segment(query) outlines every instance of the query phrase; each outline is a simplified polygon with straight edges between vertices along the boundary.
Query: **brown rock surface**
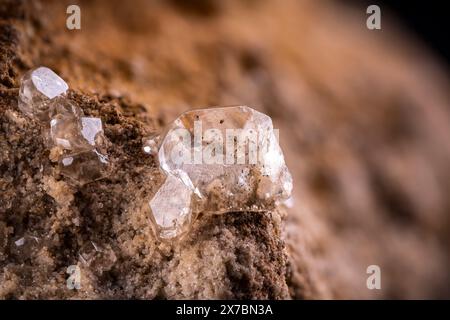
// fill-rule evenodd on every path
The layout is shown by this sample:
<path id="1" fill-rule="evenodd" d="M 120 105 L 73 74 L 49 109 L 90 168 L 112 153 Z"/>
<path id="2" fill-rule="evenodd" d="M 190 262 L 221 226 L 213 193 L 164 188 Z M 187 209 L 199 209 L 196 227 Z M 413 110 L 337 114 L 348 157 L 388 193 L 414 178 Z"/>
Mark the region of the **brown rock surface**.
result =
<path id="1" fill-rule="evenodd" d="M 0 0 L 0 298 L 296 298 L 425 298 L 450 296 L 449 262 L 450 202 L 446 191 L 450 189 L 450 130 L 448 77 L 436 61 L 387 19 L 379 33 L 365 29 L 365 13 L 337 3 L 324 1 L 194 1 L 191 6 L 182 1 L 159 2 L 138 0 L 127 6 L 123 1 L 81 1 L 82 30 L 66 30 L 66 8 L 70 1 L 28 1 Z M 144 202 L 160 181 L 155 160 L 142 154 L 142 138 L 156 132 L 182 112 L 195 107 L 236 104 L 253 106 L 271 116 L 280 132 L 280 141 L 294 179 L 294 207 L 265 213 L 231 213 L 215 216 L 200 216 L 187 238 L 173 244 L 159 243 L 152 232 Z M 89 115 L 101 117 L 110 146 L 108 150 L 115 172 L 108 178 L 77 189 L 58 173 L 44 144 L 38 123 L 25 118 L 16 106 L 20 76 L 30 68 L 46 65 L 63 77 L 71 87 L 70 98 Z M 382 269 L 382 290 L 366 289 L 366 268 L 373 263 Z M 78 263 L 83 274 L 81 290 L 66 289 L 67 267 Z M 29 255 L 17 251 L 13 242 L 24 235 L 38 236 L 39 244 Z M 102 249 L 89 266 L 80 262 L 80 254 L 93 242 Z"/>

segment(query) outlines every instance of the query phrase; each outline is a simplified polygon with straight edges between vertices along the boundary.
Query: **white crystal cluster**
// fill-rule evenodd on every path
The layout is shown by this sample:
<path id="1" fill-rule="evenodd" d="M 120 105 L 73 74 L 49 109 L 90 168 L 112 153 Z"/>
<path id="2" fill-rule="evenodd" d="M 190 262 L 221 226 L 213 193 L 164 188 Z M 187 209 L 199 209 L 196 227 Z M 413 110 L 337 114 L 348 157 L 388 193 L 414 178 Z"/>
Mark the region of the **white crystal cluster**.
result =
<path id="1" fill-rule="evenodd" d="M 273 209 L 275 205 L 289 198 L 292 190 L 292 179 L 286 164 L 270 117 L 246 106 L 229 107 L 195 110 L 184 113 L 171 124 L 159 141 L 158 157 L 160 168 L 165 177 L 163 184 L 149 202 L 152 218 L 159 236 L 164 239 L 174 238 L 185 233 L 198 213 L 215 213 L 257 211 L 263 211 Z M 147 141 L 144 146 L 144 153 L 154 143 Z"/>
<path id="2" fill-rule="evenodd" d="M 19 109 L 28 116 L 39 120 L 44 126 L 44 132 L 48 139 L 50 146 L 58 156 L 59 167 L 61 174 L 70 178 L 74 183 L 82 185 L 89 182 L 100 179 L 106 176 L 109 168 L 102 122 L 100 118 L 84 116 L 83 111 L 66 97 L 68 86 L 66 82 L 50 69 L 45 67 L 40 67 L 26 73 L 22 78 L 18 101 Z"/>

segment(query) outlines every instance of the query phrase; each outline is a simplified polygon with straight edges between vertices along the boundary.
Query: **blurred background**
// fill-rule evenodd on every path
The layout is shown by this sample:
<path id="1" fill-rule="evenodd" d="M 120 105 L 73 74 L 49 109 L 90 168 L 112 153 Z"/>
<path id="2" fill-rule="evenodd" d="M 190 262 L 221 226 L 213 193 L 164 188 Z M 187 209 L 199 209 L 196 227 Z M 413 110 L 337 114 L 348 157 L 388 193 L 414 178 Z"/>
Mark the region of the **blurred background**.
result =
<path id="1" fill-rule="evenodd" d="M 385 0 L 376 2 L 365 0 L 352 0 L 351 5 L 363 9 L 372 4 L 377 4 L 386 9 L 389 16 L 393 16 L 397 21 L 401 27 L 411 33 L 425 45 L 429 47 L 433 52 L 439 55 L 439 58 L 444 59 L 448 63 L 450 60 L 450 47 L 446 31 L 446 7 L 444 3 L 437 1 L 428 2 L 421 0 L 408 1 L 407 4 L 400 1 L 393 1 Z"/>

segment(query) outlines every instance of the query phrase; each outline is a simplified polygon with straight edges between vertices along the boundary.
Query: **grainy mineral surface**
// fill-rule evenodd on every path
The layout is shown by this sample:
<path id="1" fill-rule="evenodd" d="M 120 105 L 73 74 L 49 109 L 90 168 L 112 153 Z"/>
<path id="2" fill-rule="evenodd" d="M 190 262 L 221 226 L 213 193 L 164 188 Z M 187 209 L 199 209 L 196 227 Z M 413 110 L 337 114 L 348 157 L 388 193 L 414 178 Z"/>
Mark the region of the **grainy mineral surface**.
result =
<path id="1" fill-rule="evenodd" d="M 134 1 L 131 6 L 122 1 L 79 1 L 82 14 L 82 30 L 69 30 L 65 27 L 66 9 L 72 1 L 34 1 L 0 0 L 0 298 L 145 298 L 262 298 L 285 299 L 354 298 L 414 298 L 449 297 L 450 155 L 449 79 L 442 64 L 406 35 L 389 19 L 383 20 L 383 33 L 366 30 L 364 9 L 357 10 L 336 2 L 320 1 L 174 1 Z M 149 223 L 146 201 L 162 181 L 154 157 L 142 153 L 142 139 L 159 131 L 182 112 L 190 109 L 218 105 L 250 105 L 271 116 L 280 133 L 280 143 L 294 179 L 294 203 L 291 208 L 259 213 L 229 213 L 221 215 L 200 215 L 185 240 L 173 243 L 158 242 Z M 56 170 L 55 157 L 45 146 L 38 123 L 25 117 L 16 104 L 21 77 L 27 70 L 43 65 L 52 69 L 70 85 L 68 96 L 89 117 L 101 117 L 114 173 L 107 178 L 77 188 Z M 366 289 L 366 268 L 374 263 L 382 269 L 382 290 Z M 67 266 L 79 265 L 82 277 L 81 290 L 66 289 Z"/>

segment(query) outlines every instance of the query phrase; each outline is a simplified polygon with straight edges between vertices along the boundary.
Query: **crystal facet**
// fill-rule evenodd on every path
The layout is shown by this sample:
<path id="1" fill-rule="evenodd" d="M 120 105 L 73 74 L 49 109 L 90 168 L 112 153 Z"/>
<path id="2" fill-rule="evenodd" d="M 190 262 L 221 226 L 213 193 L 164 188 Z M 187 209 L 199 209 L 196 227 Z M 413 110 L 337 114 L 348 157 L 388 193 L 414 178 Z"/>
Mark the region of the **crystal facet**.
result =
<path id="1" fill-rule="evenodd" d="M 52 141 L 55 146 L 59 147 L 64 150 L 71 150 L 90 149 L 88 144 L 81 134 L 80 127 L 78 119 L 72 116 L 68 116 L 63 114 L 57 114 L 51 119 L 50 124 L 50 136 Z"/>
<path id="2" fill-rule="evenodd" d="M 38 237 L 27 234 L 19 238 L 14 241 L 11 247 L 11 252 L 15 257 L 21 261 L 32 258 L 34 256 L 35 256 L 40 249 L 41 243 Z"/>
<path id="3" fill-rule="evenodd" d="M 78 184 L 83 185 L 90 182 L 101 179 L 107 176 L 109 171 L 109 165 L 108 157 L 100 153 L 94 149 L 81 152 L 80 153 L 63 155 L 59 161 L 60 173 L 70 178 Z"/>
<path id="4" fill-rule="evenodd" d="M 66 82 L 50 69 L 45 67 L 40 67 L 25 74 L 22 79 L 19 94 L 18 106 L 22 112 L 31 117 L 36 117 L 41 120 L 45 120 L 47 119 L 52 100 L 62 95 L 68 90 L 68 86 Z"/>
<path id="5" fill-rule="evenodd" d="M 82 185 L 86 183 L 106 177 L 108 173 L 108 158 L 105 152 L 105 138 L 103 132 L 102 122 L 100 118 L 86 117 L 77 118 L 72 115 L 63 113 L 55 115 L 50 122 L 50 131 L 53 144 L 61 149 L 63 154 L 59 161 L 60 173 L 70 178 L 75 182 Z"/>
<path id="6" fill-rule="evenodd" d="M 98 252 L 101 252 L 101 250 L 97 244 L 96 245 L 93 241 L 89 241 L 81 247 L 79 251 L 79 257 L 80 259 L 83 263 L 88 265 L 94 259 Z"/>
<path id="7" fill-rule="evenodd" d="M 163 184 L 152 199 L 150 200 L 149 204 L 153 214 L 152 218 L 158 227 L 157 230 L 161 238 L 173 238 L 183 233 L 187 228 L 191 219 L 191 210 L 190 210 L 192 199 L 195 196 L 193 191 L 180 180 L 169 174 L 166 178 Z"/>
<path id="8" fill-rule="evenodd" d="M 55 144 L 63 149 L 63 155 L 59 161 L 60 173 L 81 185 L 104 178 L 108 175 L 109 167 L 109 163 L 108 158 L 105 152 L 105 138 L 103 132 L 102 122 L 100 118 L 88 117 L 81 117 L 81 119 L 75 119 L 69 116 L 63 116 L 59 115 L 62 119 L 57 120 L 58 115 L 51 120 L 57 124 L 51 126 L 52 137 Z M 61 130 L 52 130 L 54 127 L 61 128 Z M 53 134 L 54 131 L 59 134 Z M 60 126 L 56 125 L 60 122 Z"/>
<path id="9" fill-rule="evenodd" d="M 161 140 L 158 155 L 160 168 L 167 178 L 162 187 L 150 202 L 150 208 L 157 225 L 163 231 L 165 227 L 165 221 L 159 216 L 165 213 L 170 221 L 186 220 L 186 216 L 195 215 L 200 212 L 209 213 L 223 213 L 233 211 L 261 211 L 273 209 L 279 202 L 288 199 L 292 190 L 292 179 L 284 160 L 282 151 L 278 143 L 277 132 L 273 128 L 271 118 L 246 106 L 215 108 L 190 111 L 183 114 L 173 122 Z M 197 201 L 188 202 L 184 200 L 170 201 L 172 195 L 188 194 L 186 190 L 197 196 Z M 160 190 L 170 190 L 166 195 L 166 201 L 154 201 L 156 197 L 161 197 Z M 171 232 L 170 238 L 179 233 Z M 175 183 L 176 178 L 179 182 Z"/>
<path id="10" fill-rule="evenodd" d="M 111 268 L 117 260 L 115 253 L 110 246 L 101 247 L 92 241 L 87 241 L 79 250 L 79 260 L 85 265 L 91 267 L 101 273 Z"/>
<path id="11" fill-rule="evenodd" d="M 103 131 L 102 122 L 100 118 L 86 117 L 81 117 L 81 134 L 91 146 L 98 146 L 102 144 L 104 139 L 103 135 Z"/>

